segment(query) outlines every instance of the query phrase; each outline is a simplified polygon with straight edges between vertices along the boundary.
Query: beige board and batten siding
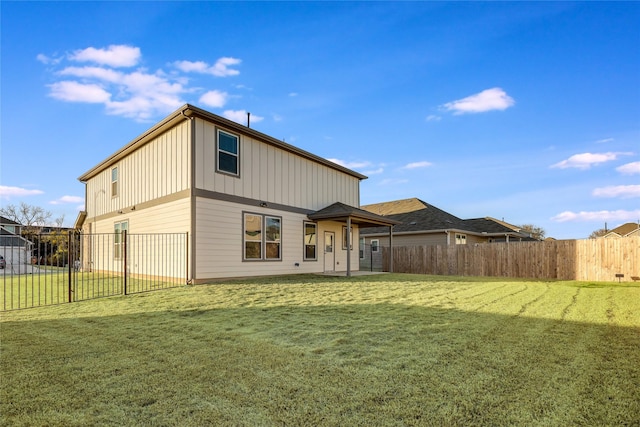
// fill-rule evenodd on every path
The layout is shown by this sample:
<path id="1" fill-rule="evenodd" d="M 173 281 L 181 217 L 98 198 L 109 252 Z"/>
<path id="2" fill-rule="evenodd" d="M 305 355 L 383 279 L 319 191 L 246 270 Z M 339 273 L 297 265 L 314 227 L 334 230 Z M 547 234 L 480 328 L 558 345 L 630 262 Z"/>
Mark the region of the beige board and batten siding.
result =
<path id="1" fill-rule="evenodd" d="M 304 260 L 304 222 L 308 220 L 305 214 L 258 207 L 252 207 L 232 202 L 196 197 L 196 246 L 195 250 L 197 270 L 195 280 L 199 282 L 221 278 L 289 274 L 293 272 L 306 273 L 319 273 L 324 271 L 324 231 L 333 231 L 336 237 L 335 248 L 337 271 L 346 270 L 346 251 L 342 249 L 342 232 L 344 224 L 339 222 L 325 221 L 318 224 L 317 234 L 316 260 Z M 281 240 L 281 260 L 265 261 L 243 261 L 243 212 L 280 217 L 282 221 Z M 351 251 L 351 260 L 352 272 L 358 269 L 358 252 L 357 248 L 358 230 L 354 227 L 354 241 L 355 249 Z"/>
<path id="2" fill-rule="evenodd" d="M 217 127 L 214 123 L 196 118 L 195 187 L 219 193 L 311 210 L 319 210 L 337 201 L 353 206 L 359 206 L 359 178 L 275 146 L 223 127 Z M 239 177 L 215 171 L 216 152 L 216 135 L 217 129 L 239 136 Z"/>
<path id="3" fill-rule="evenodd" d="M 111 163 L 101 171 L 87 180 L 87 209 L 90 215 L 86 220 L 91 221 L 95 217 L 123 210 L 178 193 L 188 189 L 190 185 L 190 167 L 189 163 L 190 149 L 190 134 L 188 121 L 182 121 L 146 143 L 122 158 L 115 157 Z M 118 167 L 118 194 L 113 197 L 111 186 L 111 174 L 114 167 Z"/>

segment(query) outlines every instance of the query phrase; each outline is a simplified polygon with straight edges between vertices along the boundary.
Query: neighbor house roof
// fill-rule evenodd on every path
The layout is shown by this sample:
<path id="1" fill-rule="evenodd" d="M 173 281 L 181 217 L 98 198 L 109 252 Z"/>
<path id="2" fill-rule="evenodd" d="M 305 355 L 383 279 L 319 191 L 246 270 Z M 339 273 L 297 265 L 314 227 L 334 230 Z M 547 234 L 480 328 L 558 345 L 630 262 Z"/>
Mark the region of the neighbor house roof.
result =
<path id="1" fill-rule="evenodd" d="M 6 225 L 21 226 L 21 224 L 17 222 L 7 218 L 3 216 L 0 216 L 0 225 Z"/>
<path id="2" fill-rule="evenodd" d="M 245 126 L 189 104 L 185 104 L 148 130 L 130 142 L 121 149 L 79 177 L 79 181 L 85 182 L 111 166 L 134 151 L 145 145 L 161 133 L 181 122 L 193 117 L 197 117 L 212 122 L 270 145 L 295 154 L 307 159 L 345 173 L 361 180 L 367 178 L 366 176 L 321 157 Z"/>
<path id="3" fill-rule="evenodd" d="M 635 223 L 629 222 L 631 223 L 626 223 L 615 228 L 611 230 L 606 234 L 602 237 L 612 237 L 616 235 L 620 237 L 624 237 L 636 232 L 640 229 L 640 223 Z"/>
<path id="4" fill-rule="evenodd" d="M 523 238 L 526 233 L 521 233 L 518 227 L 490 217 L 471 219 L 464 220 L 417 198 L 406 199 L 361 206 L 365 210 L 377 213 L 402 223 L 394 227 L 394 234 L 456 231 L 493 236 L 516 235 Z M 361 234 L 375 234 L 384 233 L 383 228 L 369 228 L 361 230 Z"/>

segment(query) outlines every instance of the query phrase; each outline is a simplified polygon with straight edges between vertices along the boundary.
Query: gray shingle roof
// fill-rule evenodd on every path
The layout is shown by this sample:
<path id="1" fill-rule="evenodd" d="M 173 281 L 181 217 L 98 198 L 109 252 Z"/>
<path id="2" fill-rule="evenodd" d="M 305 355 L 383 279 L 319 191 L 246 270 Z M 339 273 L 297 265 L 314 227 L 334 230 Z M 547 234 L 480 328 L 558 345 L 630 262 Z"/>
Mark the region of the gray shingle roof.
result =
<path id="1" fill-rule="evenodd" d="M 479 218 L 464 220 L 457 217 L 417 198 L 407 199 L 362 206 L 362 209 L 377 213 L 383 213 L 388 218 L 402 222 L 394 227 L 394 233 L 404 233 L 433 231 L 456 230 L 480 234 L 486 233 L 495 235 L 512 234 L 519 234 L 519 228 L 492 218 Z M 373 227 L 360 230 L 362 235 L 384 233 L 385 229 L 381 227 Z"/>

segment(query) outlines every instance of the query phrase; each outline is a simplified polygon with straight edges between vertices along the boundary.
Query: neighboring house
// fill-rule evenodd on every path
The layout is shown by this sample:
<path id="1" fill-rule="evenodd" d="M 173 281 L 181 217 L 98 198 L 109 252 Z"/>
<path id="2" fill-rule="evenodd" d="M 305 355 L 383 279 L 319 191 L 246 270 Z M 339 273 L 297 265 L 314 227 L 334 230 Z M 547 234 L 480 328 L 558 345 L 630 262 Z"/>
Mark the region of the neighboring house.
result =
<path id="1" fill-rule="evenodd" d="M 17 235 L 21 235 L 22 228 L 21 224 L 17 222 L 4 217 L 0 215 L 0 235 L 8 234 Z"/>
<path id="2" fill-rule="evenodd" d="M 130 233 L 188 233 L 188 279 L 198 282 L 219 278 L 297 273 L 350 272 L 358 269 L 358 250 L 347 242 L 358 242 L 360 226 L 386 226 L 389 230 L 396 221 L 359 209 L 360 183 L 366 176 L 247 127 L 188 104 L 183 106 L 79 178 L 85 185 L 86 210 L 78 216 L 74 227 L 90 233 L 116 233 L 125 230 Z M 118 250 L 112 248 L 111 257 L 117 256 Z"/>
<path id="3" fill-rule="evenodd" d="M 32 242 L 19 235 L 22 229 L 21 224 L 4 217 L 0 216 L 0 254 L 4 258 L 6 265 L 6 271 L 19 272 L 19 266 L 28 264 L 31 257 L 33 246 Z"/>
<path id="4" fill-rule="evenodd" d="M 601 237 L 606 238 L 622 238 L 636 236 L 640 236 L 640 223 L 626 223 L 609 231 Z"/>
<path id="5" fill-rule="evenodd" d="M 405 199 L 362 206 L 364 210 L 395 220 L 401 223 L 393 228 L 393 246 L 399 246 L 446 245 L 533 240 L 529 234 L 518 227 L 490 217 L 464 220 L 416 198 Z M 361 245 L 375 252 L 381 246 L 389 246 L 389 240 L 388 233 L 382 228 L 366 228 L 360 230 Z"/>

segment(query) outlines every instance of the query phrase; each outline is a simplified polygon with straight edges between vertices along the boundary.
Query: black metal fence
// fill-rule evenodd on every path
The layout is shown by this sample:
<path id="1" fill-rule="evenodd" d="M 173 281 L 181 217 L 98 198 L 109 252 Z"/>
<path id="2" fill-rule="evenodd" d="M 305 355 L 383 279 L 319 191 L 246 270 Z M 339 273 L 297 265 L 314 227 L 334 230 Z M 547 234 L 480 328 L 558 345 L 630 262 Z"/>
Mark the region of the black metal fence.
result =
<path id="1" fill-rule="evenodd" d="M 361 242 L 359 249 L 359 267 L 360 271 L 383 271 L 383 267 L 382 248 L 377 245 L 365 244 Z"/>
<path id="2" fill-rule="evenodd" d="M 69 232 L 24 236 L 4 236 L 0 242 L 0 254 L 5 262 L 0 265 L 0 281 L 2 291 L 0 295 L 0 310 L 4 311 L 73 302 L 116 295 L 124 295 L 169 288 L 186 284 L 189 276 L 188 265 L 188 235 L 184 233 L 136 234 L 126 232 L 111 234 L 87 234 Z"/>

